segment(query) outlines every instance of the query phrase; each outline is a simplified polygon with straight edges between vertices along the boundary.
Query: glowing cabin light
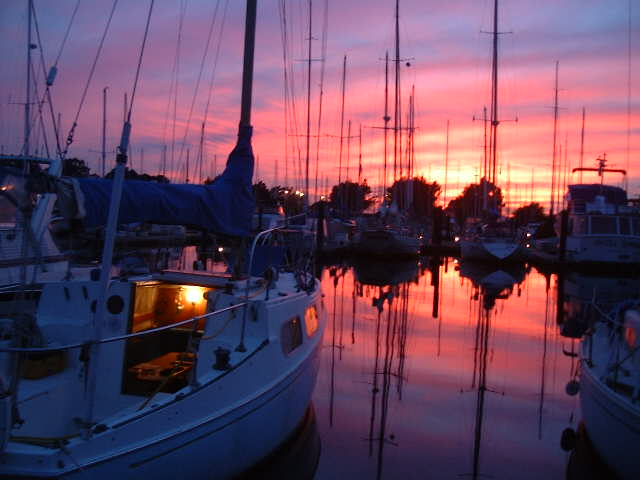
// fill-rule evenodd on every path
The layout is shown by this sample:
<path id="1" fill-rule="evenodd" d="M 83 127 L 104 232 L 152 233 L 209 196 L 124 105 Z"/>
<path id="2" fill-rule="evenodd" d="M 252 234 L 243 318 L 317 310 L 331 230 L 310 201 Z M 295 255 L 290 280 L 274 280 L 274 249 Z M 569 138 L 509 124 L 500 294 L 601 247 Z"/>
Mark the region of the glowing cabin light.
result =
<path id="1" fill-rule="evenodd" d="M 184 286 L 184 297 L 187 302 L 194 305 L 202 301 L 203 299 L 203 290 L 201 287 L 191 286 Z"/>

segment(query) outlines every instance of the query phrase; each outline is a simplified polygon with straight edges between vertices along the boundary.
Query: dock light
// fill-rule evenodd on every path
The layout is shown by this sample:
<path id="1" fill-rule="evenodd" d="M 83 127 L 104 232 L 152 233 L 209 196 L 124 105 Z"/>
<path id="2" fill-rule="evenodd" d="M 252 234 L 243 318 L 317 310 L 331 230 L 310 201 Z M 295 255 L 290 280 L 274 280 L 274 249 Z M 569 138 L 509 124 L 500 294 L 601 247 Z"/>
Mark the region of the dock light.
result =
<path id="1" fill-rule="evenodd" d="M 326 196 L 324 195 L 323 195 L 319 198 L 323 201 L 327 200 L 326 199 Z"/>
<path id="2" fill-rule="evenodd" d="M 460 241 L 460 237 L 459 236 L 455 236 L 454 238 L 454 242 L 458 242 Z"/>
<path id="3" fill-rule="evenodd" d="M 222 253 L 224 251 L 224 247 L 220 247 L 222 246 L 218 247 L 217 251 L 220 253 Z"/>
<path id="4" fill-rule="evenodd" d="M 198 303 L 203 300 L 203 288 L 195 286 L 184 286 L 184 297 L 187 302 L 193 305 Z"/>
<path id="5" fill-rule="evenodd" d="M 529 232 L 527 232 L 526 235 L 527 238 L 531 237 L 533 235 Z"/>
<path id="6" fill-rule="evenodd" d="M 531 246 L 532 245 L 528 243 L 524 246 L 526 246 L 526 248 L 530 248 Z"/>
<path id="7" fill-rule="evenodd" d="M 284 194 L 287 195 L 289 194 L 289 191 L 288 190 L 284 190 Z"/>

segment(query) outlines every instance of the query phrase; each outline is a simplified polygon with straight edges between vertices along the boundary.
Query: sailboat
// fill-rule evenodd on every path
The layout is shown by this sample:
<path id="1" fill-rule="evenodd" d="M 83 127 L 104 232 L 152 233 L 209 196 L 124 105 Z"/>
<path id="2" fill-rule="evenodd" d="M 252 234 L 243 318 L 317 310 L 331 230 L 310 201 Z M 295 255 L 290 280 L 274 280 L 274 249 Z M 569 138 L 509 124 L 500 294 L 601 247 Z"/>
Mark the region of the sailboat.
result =
<path id="1" fill-rule="evenodd" d="M 521 241 L 513 236 L 511 232 L 493 218 L 492 221 L 473 225 L 472 228 L 468 228 L 460 242 L 461 258 L 470 260 L 493 261 L 515 261 L 522 260 L 524 249 Z M 483 190 L 483 208 L 485 217 L 498 215 L 498 206 L 490 204 L 496 202 L 495 190 L 488 191 L 489 184 L 495 188 L 497 177 L 497 132 L 499 123 L 498 114 L 498 0 L 494 0 L 493 25 L 492 77 L 490 133 L 490 144 L 488 150 L 490 158 L 486 158 L 487 149 L 485 148 L 484 174 L 481 183 Z"/>
<path id="2" fill-rule="evenodd" d="M 388 128 L 387 124 L 390 120 L 387 95 L 388 89 L 388 53 L 385 57 L 385 97 L 384 128 L 385 139 L 384 164 L 385 177 L 383 182 L 386 188 L 387 132 L 391 128 L 394 132 L 394 201 L 391 206 L 387 206 L 384 201 L 375 215 L 362 215 L 357 220 L 357 231 L 353 243 L 353 250 L 356 255 L 405 258 L 418 256 L 424 242 L 424 234 L 419 234 L 407 222 L 405 212 L 399 206 L 409 203 L 407 199 L 412 197 L 413 180 L 396 179 L 396 168 L 398 157 L 402 155 L 400 117 L 400 76 L 399 69 L 401 60 L 400 56 L 399 33 L 399 0 L 395 1 L 395 57 L 392 61 L 395 63 L 394 126 Z"/>
<path id="3" fill-rule="evenodd" d="M 637 302 L 624 302 L 605 320 L 595 324 L 589 334 L 584 337 L 581 344 L 580 402 L 585 427 L 589 438 L 595 449 L 606 463 L 621 479 L 634 479 L 640 477 L 640 461 L 633 448 L 640 444 L 640 354 L 638 342 L 640 337 L 640 310 Z"/>
<path id="4" fill-rule="evenodd" d="M 138 182 L 123 182 L 131 114 L 124 124 L 114 181 L 95 179 L 80 180 L 86 222 L 106 225 L 102 270 L 89 281 L 73 280 L 45 283 L 35 316 L 19 315 L 1 320 L 0 362 L 0 478 L 119 478 L 123 479 L 227 478 L 236 476 L 272 452 L 293 433 L 308 409 L 319 365 L 320 345 L 326 323 L 319 282 L 308 272 L 288 273 L 269 267 L 262 277 L 164 271 L 156 274 L 111 278 L 111 261 L 117 224 L 133 217 L 168 217 L 170 209 L 185 222 L 218 233 L 248 236 L 253 208 L 251 181 L 253 166 L 250 117 L 256 0 L 247 0 L 242 105 L 238 139 L 220 179 L 213 185 L 150 185 L 144 190 Z M 245 270 L 251 273 L 256 251 L 255 240 Z M 158 206 L 167 201 L 164 213 Z M 104 202 L 110 204 L 107 216 Z"/>

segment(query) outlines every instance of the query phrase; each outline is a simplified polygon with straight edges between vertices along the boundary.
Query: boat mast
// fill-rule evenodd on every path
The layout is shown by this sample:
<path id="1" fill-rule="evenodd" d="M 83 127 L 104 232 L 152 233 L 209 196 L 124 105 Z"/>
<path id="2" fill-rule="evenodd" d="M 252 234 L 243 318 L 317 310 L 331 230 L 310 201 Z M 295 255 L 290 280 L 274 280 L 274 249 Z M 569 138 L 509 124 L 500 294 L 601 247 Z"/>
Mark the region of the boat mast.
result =
<path id="1" fill-rule="evenodd" d="M 309 28 L 308 47 L 307 70 L 307 112 L 306 135 L 306 147 L 305 170 L 305 187 L 306 201 L 309 197 L 309 167 L 310 145 L 310 126 L 311 104 L 311 64 L 312 60 L 311 56 L 312 52 L 312 9 L 313 1 L 309 0 Z"/>
<path id="2" fill-rule="evenodd" d="M 30 115 L 31 93 L 31 61 L 32 39 L 32 20 L 33 0 L 28 0 L 28 13 L 27 18 L 28 22 L 27 45 L 27 59 L 26 92 L 26 97 L 24 119 L 24 144 L 23 148 L 25 157 L 30 155 Z M 24 165 L 25 169 L 27 165 L 25 161 Z"/>
<path id="3" fill-rule="evenodd" d="M 558 74 L 559 62 L 556 60 L 555 71 L 554 105 L 553 142 L 552 167 L 551 195 L 550 206 L 550 216 L 553 217 L 555 209 L 555 198 L 556 176 L 556 166 L 557 144 L 557 132 L 558 110 Z"/>
<path id="4" fill-rule="evenodd" d="M 497 172 L 497 137 L 499 121 L 498 120 L 498 0 L 494 0 L 493 37 L 492 72 L 491 112 L 490 149 L 490 163 L 491 169 L 490 176 L 490 180 L 496 187 L 497 180 L 496 176 Z"/>
<path id="5" fill-rule="evenodd" d="M 399 32 L 399 0 L 396 0 L 395 15 L 395 81 L 394 104 L 394 183 L 397 179 L 397 172 L 399 167 L 402 173 L 401 166 L 399 163 L 399 146 L 400 110 L 400 71 L 399 67 L 400 59 Z"/>
<path id="6" fill-rule="evenodd" d="M 107 92 L 108 86 L 103 87 L 103 101 L 102 136 L 102 145 L 101 158 L 102 166 L 101 164 L 102 170 L 102 177 L 105 178 L 106 168 L 106 120 L 107 98 Z"/>
<path id="7" fill-rule="evenodd" d="M 244 55 L 243 66 L 241 110 L 240 127 L 251 125 L 252 84 L 253 76 L 253 64 L 255 45 L 255 32 L 256 18 L 257 0 L 247 0 L 244 47 Z"/>
<path id="8" fill-rule="evenodd" d="M 342 85 L 341 115 L 340 137 L 339 152 L 339 161 L 338 184 L 341 184 L 342 163 L 343 142 L 344 138 L 343 134 L 344 126 L 344 117 L 345 95 L 346 73 L 346 65 L 347 57 L 345 54 L 343 60 Z"/>
<path id="9" fill-rule="evenodd" d="M 583 106 L 582 111 L 582 121 L 581 136 L 580 159 L 579 168 L 583 168 L 584 150 L 584 146 L 585 124 L 585 109 Z M 582 183 L 582 170 L 580 170 L 579 178 L 579 182 Z"/>
<path id="10" fill-rule="evenodd" d="M 448 169 L 448 165 L 449 143 L 449 132 L 450 122 L 451 121 L 447 120 L 446 129 L 446 135 L 445 158 L 445 170 L 443 200 L 443 208 L 446 209 L 447 205 L 446 201 L 447 197 Z"/>
<path id="11" fill-rule="evenodd" d="M 388 92 L 389 70 L 389 55 L 387 50 L 385 57 L 385 108 L 383 120 L 384 120 L 384 158 L 383 193 L 382 197 L 384 203 L 386 199 L 387 183 L 387 171 L 388 149 L 388 125 L 390 118 L 388 108 Z"/>

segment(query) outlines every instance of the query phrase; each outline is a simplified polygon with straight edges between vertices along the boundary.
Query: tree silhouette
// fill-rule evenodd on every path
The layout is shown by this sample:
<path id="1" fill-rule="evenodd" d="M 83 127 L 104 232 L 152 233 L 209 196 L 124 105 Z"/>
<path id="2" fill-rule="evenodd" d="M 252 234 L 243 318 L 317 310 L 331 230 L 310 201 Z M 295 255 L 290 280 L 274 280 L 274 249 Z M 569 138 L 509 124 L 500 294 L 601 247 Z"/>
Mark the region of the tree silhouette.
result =
<path id="1" fill-rule="evenodd" d="M 475 217 L 489 219 L 499 217 L 501 209 L 503 206 L 503 196 L 500 188 L 489 182 L 483 178 L 479 184 L 473 183 L 466 186 L 461 194 L 450 202 L 446 209 L 456 220 L 461 227 L 469 217 Z M 486 201 L 482 199 L 486 196 Z"/>
<path id="2" fill-rule="evenodd" d="M 372 192 L 365 179 L 361 184 L 349 181 L 346 181 L 333 186 L 330 196 L 330 206 L 337 211 L 346 216 L 351 216 L 359 214 L 370 206 L 374 201 L 366 196 Z"/>

